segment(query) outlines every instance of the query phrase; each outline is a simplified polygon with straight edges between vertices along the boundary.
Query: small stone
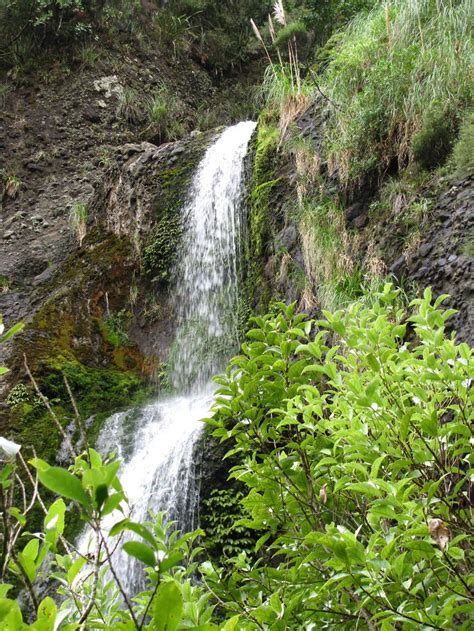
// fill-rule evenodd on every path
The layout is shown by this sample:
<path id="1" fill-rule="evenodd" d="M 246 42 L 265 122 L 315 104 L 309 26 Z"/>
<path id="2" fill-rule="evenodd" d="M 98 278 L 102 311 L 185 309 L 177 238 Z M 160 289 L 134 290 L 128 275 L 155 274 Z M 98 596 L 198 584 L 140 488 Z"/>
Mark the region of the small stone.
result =
<path id="1" fill-rule="evenodd" d="M 25 164 L 25 168 L 30 171 L 33 172 L 40 172 L 44 171 L 44 168 L 40 165 L 38 163 L 32 162 L 28 162 Z"/>
<path id="2" fill-rule="evenodd" d="M 406 260 L 404 255 L 402 255 L 391 265 L 390 270 L 395 276 L 398 276 L 406 264 Z"/>
<path id="3" fill-rule="evenodd" d="M 455 254 L 451 254 L 450 256 L 449 254 L 448 261 L 450 263 L 452 263 L 458 260 L 456 259 L 458 258 Z"/>
<path id="4" fill-rule="evenodd" d="M 419 279 L 423 277 L 427 274 L 429 270 L 428 269 L 426 266 L 423 266 L 417 270 L 414 275 L 415 278 Z"/>
<path id="5" fill-rule="evenodd" d="M 366 213 L 355 218 L 354 222 L 354 226 L 359 229 L 363 228 L 368 224 L 369 220 L 368 216 Z"/>
<path id="6" fill-rule="evenodd" d="M 351 221 L 353 220 L 364 212 L 364 207 L 359 203 L 354 203 L 345 210 L 345 214 L 347 221 Z"/>
<path id="7" fill-rule="evenodd" d="M 433 248 L 433 244 L 431 243 L 425 243 L 420 246 L 418 253 L 420 257 L 424 257 L 428 255 L 432 250 Z"/>

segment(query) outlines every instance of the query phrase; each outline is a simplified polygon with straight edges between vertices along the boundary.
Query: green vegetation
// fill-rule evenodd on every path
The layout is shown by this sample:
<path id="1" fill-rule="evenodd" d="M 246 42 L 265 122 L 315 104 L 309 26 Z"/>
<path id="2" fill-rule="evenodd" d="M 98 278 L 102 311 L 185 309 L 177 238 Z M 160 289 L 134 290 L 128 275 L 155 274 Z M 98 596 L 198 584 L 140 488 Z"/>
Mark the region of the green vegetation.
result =
<path id="1" fill-rule="evenodd" d="M 0 274 L 0 294 L 5 293 L 7 293 L 10 289 L 11 283 L 9 279 L 5 276 Z"/>
<path id="2" fill-rule="evenodd" d="M 269 628 L 280 619 L 284 628 L 302 628 L 310 621 L 319 627 L 353 629 L 357 619 L 364 618 L 367 628 L 396 629 L 401 622 L 404 628 L 469 628 L 469 534 L 472 523 L 469 504 L 468 464 L 473 455 L 470 446 L 473 395 L 470 383 L 474 368 L 472 349 L 444 337 L 444 325 L 451 312 L 440 310 L 441 298 L 433 306 L 430 292 L 412 303 L 412 315 L 407 319 L 397 292 L 389 285 L 370 299 L 371 304 L 355 303 L 346 310 L 325 314 L 325 319 L 314 323 L 281 304 L 279 314 L 255 319 L 255 327 L 220 383 L 214 418 L 208 421 L 221 439 L 234 441 L 230 452 L 241 461 L 230 474 L 248 487 L 243 505 L 253 516 L 241 523 L 266 532 L 256 545 L 262 557 L 258 562 L 239 556 L 229 576 L 209 567 L 206 576 L 229 612 L 245 611 L 238 628 Z M 269 570 L 265 554 L 275 559 Z"/>
<path id="3" fill-rule="evenodd" d="M 109 344 L 116 348 L 119 348 L 125 346 L 129 343 L 129 337 L 127 331 L 129 322 L 132 314 L 124 309 L 116 313 L 112 313 L 106 316 L 102 322 L 102 330 L 104 337 Z"/>
<path id="4" fill-rule="evenodd" d="M 146 130 L 147 135 L 151 134 L 158 137 L 158 143 L 175 140 L 183 136 L 186 130 L 185 126 L 182 121 L 185 111 L 184 105 L 166 86 L 162 86 L 147 102 L 147 116 L 149 124 Z"/>
<path id="5" fill-rule="evenodd" d="M 72 205 L 70 212 L 69 220 L 71 229 L 74 233 L 78 241 L 80 247 L 82 247 L 82 243 L 87 233 L 87 227 L 88 211 L 86 205 L 79 201 L 75 201 Z"/>
<path id="6" fill-rule="evenodd" d="M 470 1 L 446 2 L 419 0 L 414 2 L 394 1 L 378 5 L 368 16 L 361 15 L 344 31 L 336 36 L 327 46 L 325 59 L 326 69 L 321 78 L 321 89 L 331 101 L 331 114 L 326 135 L 328 158 L 344 183 L 356 180 L 369 170 L 383 171 L 395 159 L 401 167 L 417 158 L 423 166 L 431 168 L 445 160 L 451 147 L 454 130 L 459 123 L 459 116 L 470 99 L 470 65 L 471 37 L 468 24 L 472 9 Z"/>
<path id="7" fill-rule="evenodd" d="M 469 111 L 462 122 L 459 133 L 459 139 L 454 148 L 453 157 L 457 174 L 462 177 L 468 175 L 474 171 L 474 111 Z"/>
<path id="8" fill-rule="evenodd" d="M 0 620 L 7 631 L 51 629 L 56 621 L 70 626 L 86 622 L 91 629 L 243 629 L 301 629 L 310 624 L 322 628 L 410 629 L 469 629 L 472 516 L 470 508 L 471 427 L 473 418 L 474 351 L 445 336 L 445 323 L 453 312 L 440 309 L 444 296 L 432 303 L 430 290 L 409 305 L 408 314 L 399 291 L 389 285 L 340 311 L 324 313 L 324 320 L 315 321 L 295 312 L 295 306 L 277 305 L 272 315 L 256 318 L 239 355 L 218 382 L 214 416 L 207 420 L 215 436 L 230 443 L 229 456 L 237 462 L 230 475 L 244 485 L 244 493 L 212 493 L 209 502 L 239 518 L 209 525 L 211 545 L 226 546 L 225 567 L 197 561 L 202 550 L 195 546 L 200 530 L 182 537 L 163 524 L 163 514 L 141 524 L 121 517 L 108 533 L 127 554 L 141 561 L 147 589 L 132 599 L 106 570 L 114 564 L 114 546 L 107 544 L 102 520 L 126 500 L 117 475 L 119 463 L 111 458 L 102 459 L 92 448 L 76 454 L 70 444 L 73 463 L 66 471 L 34 457 L 31 462 L 40 481 L 39 498 L 46 490 L 60 497 L 46 510 L 42 535 L 29 534 L 25 528 L 31 502 L 13 506 L 11 488 L 15 473 L 27 470 L 27 448 L 1 438 L 2 467 L 0 485 L 4 514 L 2 565 L 8 575 L 23 583 L 38 621 L 26 624 L 17 603 L 8 597 L 9 585 L 3 584 Z M 65 528 L 73 505 L 94 534 L 91 552 L 87 557 L 74 552 L 65 538 Z M 60 606 L 47 596 L 40 605 L 35 583 L 39 577 L 59 582 Z M 118 538 L 125 531 L 134 533 L 137 539 L 121 544 Z M 261 533 L 254 549 L 247 552 L 254 531 Z M 52 566 L 42 566 L 48 551 L 53 553 Z M 190 580 L 198 571 L 202 580 Z"/>
<path id="9" fill-rule="evenodd" d="M 244 494 L 241 490 L 232 487 L 223 489 L 214 489 L 207 500 L 203 504 L 202 508 L 201 527 L 206 534 L 202 544 L 206 553 L 215 562 L 219 564 L 225 564 L 226 560 L 236 556 L 244 551 L 251 555 L 257 538 L 254 531 L 244 524 L 242 520 L 244 513 L 242 505 Z"/>
<path id="10" fill-rule="evenodd" d="M 132 88 L 126 88 L 118 94 L 117 115 L 122 118 L 127 122 L 133 125 L 136 125 L 141 122 L 143 115 L 140 102 L 137 94 Z"/>
<path id="11" fill-rule="evenodd" d="M 62 46 L 66 43 L 82 45 L 82 50 L 89 48 L 83 44 L 102 31 L 114 32 L 118 29 L 129 28 L 134 20 L 138 19 L 140 12 L 140 4 L 132 0 L 119 0 L 113 2 L 109 0 L 20 0 L 13 2 L 6 0 L 0 0 L 0 64 L 15 67 L 17 71 L 21 69 L 33 69 L 36 56 L 45 51 Z M 84 54 L 83 63 L 91 63 L 92 59 L 90 51 Z"/>
<path id="12" fill-rule="evenodd" d="M 396 226 L 399 254 L 410 255 L 419 247 L 441 176 L 469 177 L 473 167 L 473 114 L 470 102 L 470 19 L 473 4 L 467 0 L 290 0 L 286 3 L 260 0 L 170 0 L 166 2 L 63 0 L 0 0 L 0 60 L 14 77 L 38 55 L 70 44 L 85 71 L 97 62 L 101 36 L 148 38 L 167 47 L 175 62 L 187 54 L 221 78 L 265 56 L 269 62 L 258 97 L 261 113 L 254 143 L 242 296 L 238 313 L 229 314 L 243 333 L 252 313 L 268 312 L 254 319 L 240 353 L 217 380 L 218 388 L 207 430 L 226 447 L 231 477 L 208 495 L 202 507 L 201 530 L 183 536 L 159 514 L 140 524 L 126 518 L 129 506 L 117 475 L 120 465 L 113 454 L 103 457 L 91 448 L 106 414 L 142 401 L 151 391 L 144 381 L 148 361 L 130 344 L 129 329 L 135 316 L 149 324 L 171 316 L 165 297 L 183 231 L 181 212 L 190 178 L 211 134 L 206 135 L 188 160 L 156 170 L 157 206 L 154 227 L 131 255 L 131 243 L 107 238 L 100 248 L 85 248 L 64 267 L 65 286 L 50 286 L 52 298 L 36 314 L 14 356 L 18 376 L 23 350 L 31 348 L 31 367 L 38 384 L 16 379 L 5 401 L 12 441 L 0 436 L 0 628 L 10 631 L 160 630 L 231 631 L 322 629 L 394 631 L 468 629 L 472 627 L 472 468 L 474 351 L 445 332 L 452 311 L 441 308 L 445 296 L 433 299 L 430 289 L 413 301 L 384 280 L 385 266 L 367 237 L 363 268 L 358 252 L 362 230 L 384 220 L 387 232 Z M 239 102 L 187 114 L 187 104 L 161 81 L 148 99 L 129 88 L 117 95 L 117 116 L 159 144 L 181 137 L 192 119 L 205 130 L 225 115 L 239 117 L 246 93 L 231 85 L 225 98 Z M 138 595 L 125 593 L 113 570 L 118 546 L 141 563 L 146 589 Z M 81 247 L 87 233 L 88 209 L 78 200 L 71 209 L 70 225 Z M 156 360 L 156 378 L 163 392 L 171 390 L 169 376 L 176 368 L 176 347 L 172 347 L 166 365 Z M 90 553 L 84 556 L 66 538 L 85 523 L 94 535 Z M 301 139 L 294 122 L 310 108 L 318 124 L 316 138 Z M 354 229 L 346 211 L 362 191 L 365 216 Z M 2 196 L 16 198 L 22 181 L 11 174 L 2 177 Z M 207 337 L 192 323 L 195 346 L 204 359 L 210 350 Z M 70 450 L 69 468 L 51 467 L 61 444 Z M 474 256 L 473 238 L 467 233 L 456 246 L 456 254 Z M 289 287 L 298 295 L 298 304 L 271 303 Z M 94 257 L 104 257 L 112 274 L 107 285 L 97 280 L 102 268 Z M 107 535 L 103 520 L 119 507 L 123 514 Z M 22 584 L 28 605 L 9 598 Z M 0 324 L 0 344 L 8 341 L 21 325 L 5 332 Z M 229 341 L 224 338 L 212 355 L 229 353 Z M 296 229 L 288 242 L 275 236 L 289 227 Z M 39 599 L 45 584 L 60 597 Z M 0 277 L 0 293 L 9 290 L 10 280 Z M 111 166 L 111 155 L 101 154 L 100 165 Z M 109 292 L 117 290 L 109 311 Z M 136 538 L 123 544 L 124 532 Z"/>
<path id="13" fill-rule="evenodd" d="M 14 198 L 17 196 L 19 191 L 21 187 L 21 179 L 15 175 L 8 175 L 1 173 L 1 189 L 2 197 L 5 196 L 5 197 Z"/>

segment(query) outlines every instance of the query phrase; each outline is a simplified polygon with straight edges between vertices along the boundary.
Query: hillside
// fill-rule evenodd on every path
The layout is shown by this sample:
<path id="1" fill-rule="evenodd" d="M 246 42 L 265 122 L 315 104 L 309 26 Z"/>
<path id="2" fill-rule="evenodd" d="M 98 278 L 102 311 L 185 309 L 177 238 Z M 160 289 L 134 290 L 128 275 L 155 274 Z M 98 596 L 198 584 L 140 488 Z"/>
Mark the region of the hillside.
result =
<path id="1" fill-rule="evenodd" d="M 20 629 L 334 629 L 468 629 L 472 594 L 472 456 L 474 272 L 474 204 L 471 3 L 467 0 L 329 0 L 156 1 L 0 0 L 0 188 L 2 223 L 0 266 L 1 365 L 0 442 L 3 533 L 2 581 L 10 583 L 19 605 L 1 591 L 0 622 L 9 631 Z M 211 378 L 221 371 L 205 431 L 192 426 L 210 405 Z M 87 552 L 74 550 L 85 522 L 96 540 Z M 183 531 L 179 537 L 164 516 L 148 515 L 166 509 Z M 56 600 L 48 563 L 61 584 L 62 600 Z M 117 477 L 121 467 L 137 486 L 128 490 Z M 147 496 L 143 516 L 132 512 Z M 117 509 L 123 514 L 108 534 Z M 152 476 L 138 482 L 141 467 Z M 110 537 L 120 537 L 111 554 Z"/>

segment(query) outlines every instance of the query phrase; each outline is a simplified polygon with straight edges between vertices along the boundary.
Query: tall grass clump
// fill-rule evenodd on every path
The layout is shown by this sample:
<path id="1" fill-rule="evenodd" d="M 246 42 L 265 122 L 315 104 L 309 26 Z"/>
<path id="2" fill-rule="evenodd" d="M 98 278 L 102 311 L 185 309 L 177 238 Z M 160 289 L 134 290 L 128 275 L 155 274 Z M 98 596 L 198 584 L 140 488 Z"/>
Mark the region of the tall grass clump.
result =
<path id="1" fill-rule="evenodd" d="M 87 227 L 88 213 L 87 206 L 83 203 L 79 201 L 75 201 L 72 206 L 70 211 L 69 220 L 70 226 L 78 241 L 80 248 L 87 232 Z"/>
<path id="2" fill-rule="evenodd" d="M 350 237 L 346 230 L 343 210 L 330 199 L 325 199 L 318 203 L 306 199 L 300 208 L 299 215 L 299 230 L 305 269 L 308 283 L 307 289 L 317 296 L 317 302 L 321 308 L 328 309 L 339 308 L 345 301 L 346 297 L 354 295 L 352 283 L 357 282 L 353 260 L 350 255 L 351 247 Z"/>
<path id="3" fill-rule="evenodd" d="M 183 102 L 170 91 L 166 86 L 162 86 L 146 101 L 146 112 L 148 121 L 148 125 L 145 131 L 148 135 L 152 135 L 159 142 L 175 140 L 183 136 L 186 130 L 183 120 L 185 113 L 185 108 Z"/>
<path id="4" fill-rule="evenodd" d="M 358 180 L 366 172 L 384 170 L 395 161 L 400 168 L 418 159 L 422 166 L 430 168 L 439 164 L 447 157 L 454 137 L 459 115 L 470 101 L 470 64 L 472 41 L 469 25 L 472 20 L 472 2 L 468 0 L 386 0 L 367 15 L 358 15 L 346 30 L 334 36 L 328 46 L 328 63 L 321 79 L 323 90 L 328 96 L 332 113 L 326 133 L 327 151 L 331 168 L 345 184 Z"/>
<path id="5" fill-rule="evenodd" d="M 453 158 L 456 174 L 461 177 L 463 177 L 474 171 L 474 110 L 470 110 L 466 115 L 460 126 L 459 138 L 454 148 L 453 154 Z"/>
<path id="6" fill-rule="evenodd" d="M 260 91 L 260 97 L 265 107 L 279 116 L 279 125 L 282 139 L 291 122 L 308 107 L 312 90 L 303 78 L 298 52 L 298 48 L 296 36 L 303 28 L 302 24 L 298 21 L 291 20 L 286 13 L 282 0 L 276 0 L 273 7 L 273 13 L 268 15 L 268 31 L 269 39 L 267 43 L 262 33 L 253 20 L 250 20 L 252 28 L 257 39 L 264 51 L 269 62 Z"/>
<path id="7" fill-rule="evenodd" d="M 313 87 L 309 82 L 302 80 L 298 89 L 296 90 L 287 66 L 274 65 L 268 66 L 265 72 L 263 81 L 259 90 L 258 98 L 260 102 L 269 112 L 275 114 L 278 118 L 280 132 L 282 139 L 290 125 L 299 115 L 305 111 L 310 104 L 313 92 Z"/>

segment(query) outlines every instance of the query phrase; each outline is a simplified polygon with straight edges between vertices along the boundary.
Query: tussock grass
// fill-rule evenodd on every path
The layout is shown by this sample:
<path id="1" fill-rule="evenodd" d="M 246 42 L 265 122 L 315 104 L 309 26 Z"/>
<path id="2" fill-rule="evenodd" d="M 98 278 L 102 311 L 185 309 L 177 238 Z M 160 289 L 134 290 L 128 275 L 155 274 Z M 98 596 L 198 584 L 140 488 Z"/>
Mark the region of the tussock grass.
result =
<path id="1" fill-rule="evenodd" d="M 146 130 L 147 134 L 152 133 L 158 136 L 161 141 L 168 140 L 175 140 L 183 136 L 186 130 L 183 120 L 185 110 L 183 102 L 176 96 L 165 86 L 163 85 L 146 101 L 146 112 L 149 124 Z"/>
<path id="2" fill-rule="evenodd" d="M 140 123 L 142 119 L 142 112 L 138 95 L 135 90 L 126 87 L 118 96 L 117 115 L 122 118 L 127 122 L 134 125 Z"/>
<path id="3" fill-rule="evenodd" d="M 350 239 L 345 227 L 344 214 L 330 199 L 317 204 L 305 201 L 300 210 L 299 229 L 305 269 L 310 288 L 314 289 L 321 307 L 328 308 L 336 306 L 339 302 L 337 296 L 342 279 L 350 278 L 354 270 L 354 264 L 349 254 L 350 248 Z M 310 294 L 304 298 L 311 302 Z"/>
<path id="4" fill-rule="evenodd" d="M 329 62 L 321 81 L 323 90 L 337 107 L 333 106 L 326 138 L 330 165 L 344 183 L 359 179 L 364 172 L 372 170 L 382 171 L 395 159 L 402 168 L 414 160 L 413 141 L 418 136 L 418 153 L 429 152 L 430 146 L 438 140 L 437 134 L 444 133 L 448 124 L 456 125 L 458 115 L 469 102 L 471 91 L 472 38 L 470 28 L 474 8 L 471 0 L 391 0 L 380 4 L 368 15 L 359 15 L 346 30 L 333 37 L 329 47 Z M 425 139 L 420 134 L 424 129 Z"/>
<path id="5" fill-rule="evenodd" d="M 87 206 L 83 203 L 79 201 L 75 201 L 72 206 L 70 211 L 69 220 L 71 229 L 74 233 L 78 241 L 80 248 L 87 232 L 87 225 L 88 213 Z"/>
<path id="6" fill-rule="evenodd" d="M 301 81 L 299 89 L 296 90 L 291 74 L 286 66 L 273 65 L 267 67 L 261 87 L 258 94 L 258 99 L 263 106 L 268 110 L 276 114 L 279 119 L 279 126 L 281 138 L 284 137 L 289 126 L 296 118 L 306 110 L 310 103 L 313 95 L 314 88 L 309 82 Z"/>

